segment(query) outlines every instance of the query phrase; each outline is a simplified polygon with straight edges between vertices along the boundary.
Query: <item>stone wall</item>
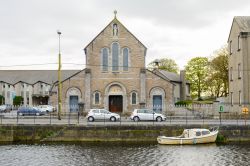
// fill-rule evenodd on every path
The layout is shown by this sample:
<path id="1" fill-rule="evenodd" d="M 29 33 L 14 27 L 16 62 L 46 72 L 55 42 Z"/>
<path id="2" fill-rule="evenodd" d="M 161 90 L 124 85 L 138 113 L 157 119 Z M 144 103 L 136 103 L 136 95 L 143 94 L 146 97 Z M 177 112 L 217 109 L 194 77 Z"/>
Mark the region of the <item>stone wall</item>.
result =
<path id="1" fill-rule="evenodd" d="M 0 142 L 22 142 L 26 143 L 53 142 L 70 142 L 111 141 L 131 141 L 148 142 L 148 141 L 156 143 L 156 139 L 158 135 L 172 136 L 176 136 L 180 135 L 183 131 L 183 129 L 190 128 L 209 128 L 209 126 L 193 125 L 186 126 L 186 125 L 159 126 L 107 126 L 103 127 L 91 126 L 75 126 L 53 125 L 55 126 L 47 125 L 18 125 L 20 126 L 12 125 L 0 125 Z M 235 142 L 250 141 L 250 126 L 232 126 L 220 126 L 219 133 L 217 140 L 219 142 Z"/>

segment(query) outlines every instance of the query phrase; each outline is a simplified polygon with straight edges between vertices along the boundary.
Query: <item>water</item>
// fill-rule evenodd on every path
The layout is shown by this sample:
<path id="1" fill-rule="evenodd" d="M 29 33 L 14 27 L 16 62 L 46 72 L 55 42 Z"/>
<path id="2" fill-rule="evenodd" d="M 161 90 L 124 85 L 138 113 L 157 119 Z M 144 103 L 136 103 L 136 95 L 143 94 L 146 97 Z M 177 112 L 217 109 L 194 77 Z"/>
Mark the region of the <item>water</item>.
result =
<path id="1" fill-rule="evenodd" d="M 102 143 L 94 144 L 87 143 L 89 144 L 69 144 L 23 145 L 0 145 L 0 166 L 54 166 L 52 165 L 61 166 L 65 165 L 69 166 L 92 165 L 129 166 L 138 165 L 142 165 L 146 166 L 151 165 L 174 165 L 189 166 L 216 165 L 220 166 L 237 165 L 244 166 L 250 165 L 250 144 L 238 144 L 218 145 L 214 144 L 204 145 L 166 146 L 154 144 L 134 144 Z"/>

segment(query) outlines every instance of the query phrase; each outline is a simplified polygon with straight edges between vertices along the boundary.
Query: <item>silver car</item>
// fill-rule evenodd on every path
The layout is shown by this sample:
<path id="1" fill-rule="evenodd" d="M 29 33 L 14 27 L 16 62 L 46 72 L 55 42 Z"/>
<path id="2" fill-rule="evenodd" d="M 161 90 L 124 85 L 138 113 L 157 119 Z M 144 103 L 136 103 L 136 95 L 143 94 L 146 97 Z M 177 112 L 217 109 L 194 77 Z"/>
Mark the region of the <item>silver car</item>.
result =
<path id="1" fill-rule="evenodd" d="M 115 113 L 109 112 L 108 110 L 102 109 L 91 109 L 88 113 L 86 117 L 90 123 L 91 122 L 92 122 L 96 120 L 109 120 L 113 122 L 118 121 L 116 120 L 120 120 L 120 115 Z"/>
<path id="2" fill-rule="evenodd" d="M 154 111 L 147 109 L 135 109 L 132 113 L 130 117 L 131 120 L 138 121 L 142 120 L 145 121 L 149 120 L 154 121 L 152 120 L 156 121 L 161 122 L 159 121 L 164 121 L 166 120 L 166 116 L 162 114 L 154 112 Z"/>

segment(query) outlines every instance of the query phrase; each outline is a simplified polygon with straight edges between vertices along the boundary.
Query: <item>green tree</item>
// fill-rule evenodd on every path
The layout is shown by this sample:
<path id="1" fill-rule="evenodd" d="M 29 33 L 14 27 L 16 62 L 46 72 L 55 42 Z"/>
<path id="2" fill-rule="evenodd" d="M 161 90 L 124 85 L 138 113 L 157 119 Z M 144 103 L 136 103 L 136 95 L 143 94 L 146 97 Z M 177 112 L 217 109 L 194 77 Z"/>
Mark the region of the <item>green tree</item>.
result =
<path id="1" fill-rule="evenodd" d="M 159 69 L 164 70 L 171 72 L 178 73 L 179 69 L 178 65 L 176 63 L 173 59 L 167 58 L 163 58 L 158 60 L 159 64 Z M 154 69 L 156 67 L 155 64 L 155 60 L 153 61 L 148 64 L 148 68 L 150 69 Z"/>
<path id="2" fill-rule="evenodd" d="M 14 107 L 15 106 L 20 106 L 23 100 L 23 97 L 21 96 L 15 96 L 13 100 Z"/>
<path id="3" fill-rule="evenodd" d="M 198 99 L 201 99 L 201 94 L 207 90 L 206 81 L 208 74 L 208 58 L 204 57 L 195 57 L 197 58 L 193 58 L 190 60 L 185 68 L 186 72 L 186 76 L 187 80 L 189 80 L 191 84 L 191 88 L 192 96 L 194 97 L 198 97 Z"/>
<path id="4" fill-rule="evenodd" d="M 222 48 L 215 51 L 215 57 L 211 60 L 209 64 L 210 66 L 210 73 L 209 80 L 212 80 L 208 82 L 210 89 L 214 89 L 214 95 L 217 97 L 222 96 L 226 96 L 228 93 L 228 68 L 229 54 L 227 48 L 227 46 L 223 46 Z"/>
<path id="5" fill-rule="evenodd" d="M 0 96 L 0 104 L 1 106 L 4 102 L 4 98 L 1 94 Z"/>

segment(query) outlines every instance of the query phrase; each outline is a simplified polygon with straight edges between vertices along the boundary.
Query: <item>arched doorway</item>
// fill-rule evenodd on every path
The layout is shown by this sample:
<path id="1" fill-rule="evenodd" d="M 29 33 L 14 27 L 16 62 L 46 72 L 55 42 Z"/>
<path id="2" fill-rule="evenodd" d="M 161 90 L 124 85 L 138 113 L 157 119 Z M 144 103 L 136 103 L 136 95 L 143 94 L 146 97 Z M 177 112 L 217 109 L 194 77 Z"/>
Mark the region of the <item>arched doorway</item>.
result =
<path id="1" fill-rule="evenodd" d="M 165 110 L 165 93 L 164 89 L 163 89 L 160 87 L 155 87 L 151 89 L 150 94 L 152 109 L 157 112 L 163 112 L 161 111 Z"/>
<path id="2" fill-rule="evenodd" d="M 109 110 L 111 112 L 124 112 L 122 111 L 126 110 L 127 103 L 126 98 L 127 100 L 126 94 L 126 90 L 124 86 L 122 84 L 118 83 L 111 83 L 106 87 L 105 94 L 105 108 Z"/>
<path id="3" fill-rule="evenodd" d="M 78 112 L 79 110 L 79 106 L 78 104 L 81 99 L 81 92 L 78 88 L 72 87 L 73 88 L 69 88 L 67 91 L 66 101 L 67 107 L 70 113 L 71 112 Z"/>

